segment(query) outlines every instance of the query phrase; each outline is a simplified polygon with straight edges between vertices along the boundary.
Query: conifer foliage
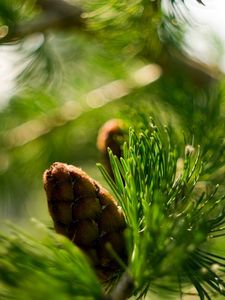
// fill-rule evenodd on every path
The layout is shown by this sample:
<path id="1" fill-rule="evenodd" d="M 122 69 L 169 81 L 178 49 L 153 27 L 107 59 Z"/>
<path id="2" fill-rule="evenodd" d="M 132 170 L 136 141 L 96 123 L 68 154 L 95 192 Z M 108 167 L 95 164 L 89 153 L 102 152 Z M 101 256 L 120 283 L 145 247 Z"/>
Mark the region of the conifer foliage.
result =
<path id="1" fill-rule="evenodd" d="M 111 189 L 122 208 L 123 214 L 115 203 L 112 196 L 80 169 L 60 163 L 55 163 L 44 173 L 44 182 L 48 200 L 49 211 L 53 219 L 55 228 L 60 237 L 48 232 L 48 239 L 41 242 L 16 232 L 14 239 L 2 235 L 1 256 L 2 269 L 1 280 L 5 297 L 12 296 L 13 291 L 20 294 L 27 300 L 35 291 L 43 296 L 58 283 L 61 289 L 57 299 L 63 299 L 89 296 L 93 299 L 100 299 L 108 293 L 101 290 L 96 276 L 100 276 L 99 270 L 112 271 L 107 279 L 107 285 L 115 286 L 111 293 L 110 299 L 125 299 L 133 294 L 138 299 L 148 293 L 151 289 L 163 295 L 163 291 L 167 293 L 185 295 L 193 285 L 200 299 L 208 299 L 217 294 L 225 295 L 225 283 L 223 278 L 225 257 L 218 254 L 213 248 L 216 239 L 225 234 L 225 218 L 224 205 L 225 197 L 219 194 L 217 185 L 209 194 L 197 185 L 204 174 L 204 161 L 201 155 L 201 150 L 193 145 L 184 145 L 184 157 L 179 157 L 176 147 L 171 145 L 169 132 L 164 128 L 159 128 L 150 120 L 148 128 L 144 125 L 143 129 L 130 130 L 129 141 L 124 144 L 123 155 L 120 159 L 110 151 L 110 157 L 114 181 L 101 165 L 99 166 Z M 62 239 L 61 235 L 68 237 L 73 243 Z M 32 285 L 33 280 L 38 282 L 40 277 L 40 285 Z M 182 160 L 182 167 L 178 170 L 178 164 Z M 49 278 L 46 286 L 44 277 Z M 126 252 L 127 260 L 123 259 Z M 102 247 L 104 242 L 107 248 Z M 83 268 L 87 269 L 84 275 Z"/>
<path id="2" fill-rule="evenodd" d="M 195 299 L 206 300 L 223 299 L 225 295 L 225 136 L 224 75 L 214 66 L 208 66 L 187 55 L 185 51 L 185 26 L 192 26 L 185 0 L 146 1 L 102 0 L 85 1 L 67 0 L 0 0 L 0 46 L 4 52 L 11 49 L 17 60 L 18 73 L 14 80 L 15 88 L 0 109 L 1 126 L 0 131 L 0 214 L 12 216 L 13 226 L 9 225 L 5 233 L 0 233 L 0 299 L 13 300 L 35 300 L 52 299 L 56 300 L 87 299 L 105 300 L 154 299 L 156 294 L 160 299 Z M 18 228 L 17 220 L 28 220 L 29 215 L 37 214 L 43 222 L 34 220 L 32 235 Z M 196 5 L 204 9 L 206 1 L 196 0 Z M 94 165 L 102 159 L 102 164 Z"/>

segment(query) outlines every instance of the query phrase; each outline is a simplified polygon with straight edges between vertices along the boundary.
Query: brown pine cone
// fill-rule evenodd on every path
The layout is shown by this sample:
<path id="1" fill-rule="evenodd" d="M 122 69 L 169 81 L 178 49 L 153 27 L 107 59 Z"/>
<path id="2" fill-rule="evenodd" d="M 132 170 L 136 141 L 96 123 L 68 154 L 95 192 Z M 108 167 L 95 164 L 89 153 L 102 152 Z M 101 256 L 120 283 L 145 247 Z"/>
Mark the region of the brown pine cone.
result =
<path id="1" fill-rule="evenodd" d="M 104 164 L 106 169 L 112 178 L 114 178 L 113 173 L 111 167 L 108 151 L 108 147 L 109 148 L 111 149 L 113 154 L 117 156 L 119 159 L 122 155 L 122 145 L 124 141 L 124 124 L 122 120 L 118 119 L 112 119 L 108 121 L 100 128 L 98 135 L 97 142 L 97 147 L 100 152 L 102 155 Z"/>
<path id="2" fill-rule="evenodd" d="M 84 251 L 90 259 L 93 265 L 99 270 L 104 269 L 104 273 L 108 275 L 118 268 L 116 261 L 109 249 L 111 248 L 124 260 L 126 260 L 123 232 L 126 226 L 124 216 L 122 210 L 108 191 L 101 187 L 101 185 L 95 181 L 79 168 L 59 162 L 55 162 L 49 169 L 44 172 L 43 180 L 47 196 L 49 212 L 53 220 L 55 231 L 67 237 Z"/>

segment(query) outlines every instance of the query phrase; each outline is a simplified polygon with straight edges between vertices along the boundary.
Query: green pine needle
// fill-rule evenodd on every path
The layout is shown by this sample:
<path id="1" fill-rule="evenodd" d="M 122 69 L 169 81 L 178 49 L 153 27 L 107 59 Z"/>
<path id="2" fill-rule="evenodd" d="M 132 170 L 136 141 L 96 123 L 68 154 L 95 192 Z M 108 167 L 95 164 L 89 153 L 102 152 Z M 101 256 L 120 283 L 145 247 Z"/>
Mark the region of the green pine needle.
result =
<path id="1" fill-rule="evenodd" d="M 225 295 L 225 285 L 222 274 L 225 272 L 224 263 L 225 258 L 218 256 L 210 251 L 211 244 L 215 238 L 225 235 L 225 212 L 223 208 L 225 197 L 218 196 L 217 186 L 211 194 L 207 194 L 197 186 L 200 177 L 204 172 L 204 166 L 201 155 L 200 147 L 195 148 L 190 145 L 184 146 L 184 157 L 179 159 L 177 148 L 171 144 L 168 131 L 159 129 L 151 120 L 149 128 L 136 132 L 133 128 L 130 131 L 128 144 L 124 144 L 124 155 L 120 160 L 109 151 L 110 159 L 114 175 L 115 181 L 111 179 L 102 166 L 99 166 L 100 170 L 111 188 L 124 211 L 128 227 L 126 236 L 129 255 L 129 268 L 136 284 L 135 294 L 139 297 L 146 294 L 149 288 L 153 289 L 160 286 L 169 289 L 178 290 L 178 285 L 194 284 L 200 299 L 209 299 L 213 293 Z M 178 160 L 183 162 L 182 170 L 178 171 Z M 176 283 L 171 285 L 171 281 Z"/>
<path id="2" fill-rule="evenodd" d="M 28 300 L 33 299 L 37 300 L 46 299 L 64 300 L 68 299 L 101 299 L 102 293 L 100 285 L 97 278 L 89 264 L 86 258 L 79 249 L 64 237 L 50 232 L 43 226 L 46 232 L 45 237 L 41 240 L 36 239 L 22 232 L 19 232 L 17 228 L 13 228 L 13 236 L 0 235 L 0 284 L 2 296 L 7 299 Z"/>
<path id="3" fill-rule="evenodd" d="M 189 288 L 194 287 L 200 299 L 213 299 L 216 294 L 225 295 L 225 284 L 224 280 L 225 266 L 225 257 L 212 250 L 212 246 L 218 237 L 225 236 L 225 213 L 224 204 L 225 196 L 220 196 L 217 185 L 210 193 L 200 186 L 205 184 L 199 180 L 204 174 L 204 162 L 200 148 L 192 145 L 184 145 L 183 158 L 179 154 L 176 146 L 171 143 L 170 134 L 166 128 L 159 128 L 151 120 L 149 125 L 141 129 L 130 129 L 128 142 L 124 144 L 123 158 L 118 159 L 110 150 L 109 153 L 115 181 L 112 180 L 102 166 L 98 166 L 109 184 L 124 212 L 127 225 L 125 236 L 127 243 L 128 261 L 127 265 L 120 263 L 122 269 L 132 277 L 134 284 L 133 294 L 138 299 L 147 294 L 149 290 L 162 294 L 166 292 L 166 298 L 177 293 L 182 297 Z M 65 299 L 100 299 L 104 298 L 99 282 L 87 259 L 77 247 L 61 236 L 50 232 L 45 228 L 45 237 L 41 239 L 35 238 L 19 231 L 17 227 L 13 229 L 13 236 L 0 234 L 0 286 L 2 299 L 26 300 L 31 299 L 39 300 L 47 297 L 58 300 Z"/>

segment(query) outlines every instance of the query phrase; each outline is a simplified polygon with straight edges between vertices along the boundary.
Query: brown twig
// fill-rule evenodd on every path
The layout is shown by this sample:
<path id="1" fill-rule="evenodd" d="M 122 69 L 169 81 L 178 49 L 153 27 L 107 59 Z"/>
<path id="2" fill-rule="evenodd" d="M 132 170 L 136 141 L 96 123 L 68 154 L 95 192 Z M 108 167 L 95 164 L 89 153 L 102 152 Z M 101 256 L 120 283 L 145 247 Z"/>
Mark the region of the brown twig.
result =
<path id="1" fill-rule="evenodd" d="M 13 27 L 9 29 L 8 33 L 0 42 L 11 42 L 19 40 L 29 35 L 37 32 L 41 32 L 43 33 L 50 29 L 57 28 L 83 28 L 85 25 L 84 19 L 82 17 L 83 10 L 79 7 L 70 4 L 62 0 L 39 0 L 35 3 L 41 10 L 40 14 L 35 18 L 29 21 L 23 22 L 17 24 Z"/>
<path id="2" fill-rule="evenodd" d="M 111 294 L 106 296 L 104 300 L 125 300 L 131 297 L 133 289 L 134 289 L 134 284 L 133 280 L 130 275 L 126 272 L 122 275 L 122 276 L 120 280 L 111 293 Z"/>

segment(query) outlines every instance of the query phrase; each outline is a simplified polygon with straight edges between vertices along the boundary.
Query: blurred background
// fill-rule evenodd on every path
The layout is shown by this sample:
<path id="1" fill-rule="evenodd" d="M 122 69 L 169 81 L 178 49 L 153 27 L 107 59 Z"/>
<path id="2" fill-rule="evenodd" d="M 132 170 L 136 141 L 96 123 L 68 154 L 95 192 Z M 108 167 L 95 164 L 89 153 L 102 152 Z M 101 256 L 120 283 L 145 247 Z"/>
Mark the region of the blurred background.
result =
<path id="1" fill-rule="evenodd" d="M 201 145 L 206 162 L 203 180 L 212 184 L 221 183 L 220 191 L 224 193 L 225 173 L 224 141 L 225 112 L 224 89 L 225 51 L 224 14 L 225 3 L 221 0 L 213 1 L 188 0 L 140 1 L 79 1 L 43 0 L 11 1 L 1 0 L 0 8 L 0 137 L 0 229 L 5 230 L 5 220 L 10 220 L 29 229 L 30 218 L 34 217 L 47 224 L 51 224 L 42 182 L 42 174 L 53 162 L 58 161 L 73 164 L 84 169 L 87 173 L 104 184 L 103 180 L 96 166 L 102 159 L 96 146 L 96 142 L 99 128 L 110 118 L 123 118 L 130 124 L 136 122 L 138 112 L 153 116 L 160 122 L 174 129 L 174 141 L 182 155 L 184 134 L 187 142 Z"/>

